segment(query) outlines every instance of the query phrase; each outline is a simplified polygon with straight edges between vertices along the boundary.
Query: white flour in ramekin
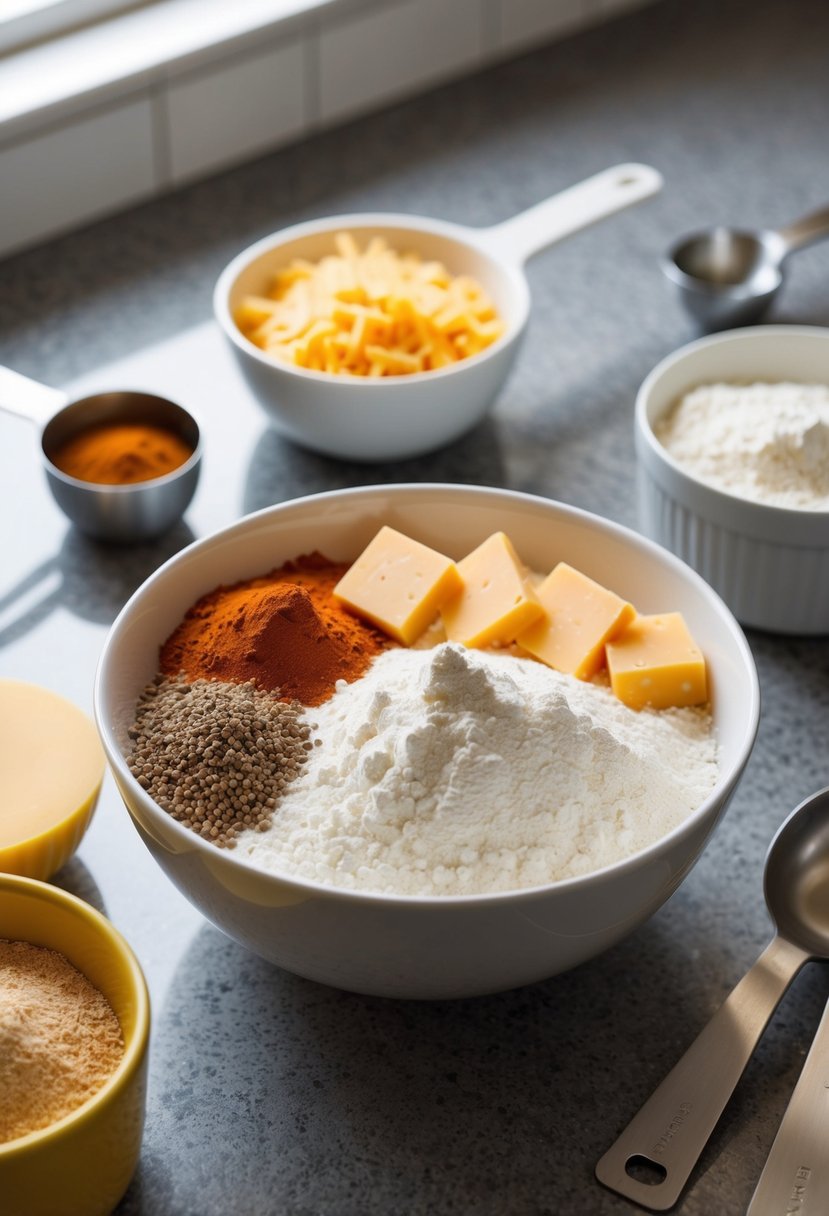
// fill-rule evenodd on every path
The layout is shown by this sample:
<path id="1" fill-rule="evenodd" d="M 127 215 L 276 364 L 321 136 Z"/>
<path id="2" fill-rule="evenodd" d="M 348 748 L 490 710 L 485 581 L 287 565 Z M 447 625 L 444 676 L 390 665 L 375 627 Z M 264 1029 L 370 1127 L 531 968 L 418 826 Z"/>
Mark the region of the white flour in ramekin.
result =
<path id="1" fill-rule="evenodd" d="M 654 428 L 657 437 L 674 459 L 690 473 L 722 491 L 753 501 L 782 507 L 818 511 L 829 510 L 829 386 L 780 382 L 747 384 L 718 383 L 703 385 L 686 394 Z"/>
<path id="2" fill-rule="evenodd" d="M 519 889 L 593 871 L 632 854 L 668 833 L 705 799 L 718 779 L 716 746 L 710 714 L 700 709 L 631 711 L 604 686 L 579 682 L 532 660 L 444 643 L 431 650 L 394 649 L 380 654 L 362 680 L 339 684 L 333 698 L 308 714 L 318 740 L 301 776 L 280 804 L 268 832 L 240 834 L 237 850 L 261 867 L 339 887 L 406 895 L 456 895 Z"/>

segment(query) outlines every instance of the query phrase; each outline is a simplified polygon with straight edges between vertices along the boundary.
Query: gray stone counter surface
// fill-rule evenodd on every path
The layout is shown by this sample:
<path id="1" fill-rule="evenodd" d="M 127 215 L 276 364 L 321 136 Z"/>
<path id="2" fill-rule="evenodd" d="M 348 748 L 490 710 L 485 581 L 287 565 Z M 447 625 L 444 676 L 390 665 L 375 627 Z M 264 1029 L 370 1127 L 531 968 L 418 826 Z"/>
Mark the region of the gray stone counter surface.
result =
<path id="1" fill-rule="evenodd" d="M 187 520 L 160 543 L 127 552 L 98 547 L 72 531 L 50 500 L 37 464 L 35 435 L 21 419 L 0 417 L 0 673 L 46 684 L 90 709 L 93 671 L 107 628 L 127 596 L 159 562 L 191 539 L 254 509 L 301 493 L 384 480 L 453 480 L 506 486 L 564 500 L 635 526 L 632 408 L 637 385 L 657 360 L 695 335 L 659 275 L 657 255 L 680 232 L 713 222 L 774 225 L 829 201 L 829 6 L 819 0 L 668 0 L 294 147 L 0 264 L 0 362 L 52 384 L 163 376 L 170 365 L 206 424 L 205 476 Z M 523 990 L 455 1003 L 403 1003 L 345 994 L 284 973 L 249 954 L 206 923 L 169 884 L 142 846 L 109 778 L 81 852 L 57 880 L 105 909 L 133 945 L 145 969 L 154 1005 L 148 1117 L 142 1159 L 119 1216 L 407 1216 L 607 1214 L 634 1210 L 594 1182 L 595 1163 L 771 936 L 761 892 L 764 851 L 776 827 L 799 800 L 828 783 L 829 642 L 750 634 L 764 701 L 758 742 L 735 800 L 699 863 L 666 906 L 629 939 L 585 966 Z M 212 282 L 225 262 L 254 238 L 306 217 L 361 210 L 406 210 L 479 225 L 494 223 L 605 167 L 627 159 L 653 163 L 665 176 L 662 195 L 538 256 L 528 268 L 535 310 L 519 362 L 490 419 L 453 447 L 419 461 L 377 468 L 322 459 L 279 440 L 241 389 L 232 402 L 204 374 L 218 340 L 209 323 Z M 684 1216 L 735 1216 L 745 1210 L 829 991 L 825 969 L 811 964 L 786 996 L 677 1209 Z M 829 325 L 829 244 L 798 254 L 772 320 Z"/>

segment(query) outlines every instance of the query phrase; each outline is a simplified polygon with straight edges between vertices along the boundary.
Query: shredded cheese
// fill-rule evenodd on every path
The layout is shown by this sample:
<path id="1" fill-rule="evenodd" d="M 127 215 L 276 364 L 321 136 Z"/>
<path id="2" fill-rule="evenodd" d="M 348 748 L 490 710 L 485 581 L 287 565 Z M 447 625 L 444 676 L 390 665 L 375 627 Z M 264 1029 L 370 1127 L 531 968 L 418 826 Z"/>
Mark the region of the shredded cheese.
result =
<path id="1" fill-rule="evenodd" d="M 362 252 L 350 232 L 335 235 L 336 252 L 315 263 L 298 257 L 278 273 L 268 295 L 248 295 L 242 300 L 234 320 L 249 339 L 279 361 L 302 368 L 336 374 L 375 377 L 405 375 L 444 367 L 479 353 L 501 336 L 504 327 L 488 295 L 471 276 L 453 276 L 440 261 L 425 261 L 416 253 L 398 254 L 381 237 L 373 237 Z"/>

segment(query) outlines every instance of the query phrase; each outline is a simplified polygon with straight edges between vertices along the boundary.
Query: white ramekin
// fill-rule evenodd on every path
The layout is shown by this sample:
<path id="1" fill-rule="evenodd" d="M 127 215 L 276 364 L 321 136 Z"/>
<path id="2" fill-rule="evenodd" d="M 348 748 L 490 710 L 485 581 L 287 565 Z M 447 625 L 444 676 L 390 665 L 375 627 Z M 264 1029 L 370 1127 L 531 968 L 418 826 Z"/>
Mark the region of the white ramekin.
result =
<path id="1" fill-rule="evenodd" d="M 719 593 L 742 624 L 782 634 L 813 635 L 829 633 L 829 512 L 787 509 L 749 501 L 715 488 L 697 479 L 672 458 L 654 434 L 654 425 L 678 398 L 701 384 L 719 382 L 792 382 L 829 384 L 829 329 L 813 327 L 761 326 L 717 334 L 686 345 L 661 361 L 646 378 L 637 395 L 635 420 L 640 524 L 643 532 L 687 562 Z"/>

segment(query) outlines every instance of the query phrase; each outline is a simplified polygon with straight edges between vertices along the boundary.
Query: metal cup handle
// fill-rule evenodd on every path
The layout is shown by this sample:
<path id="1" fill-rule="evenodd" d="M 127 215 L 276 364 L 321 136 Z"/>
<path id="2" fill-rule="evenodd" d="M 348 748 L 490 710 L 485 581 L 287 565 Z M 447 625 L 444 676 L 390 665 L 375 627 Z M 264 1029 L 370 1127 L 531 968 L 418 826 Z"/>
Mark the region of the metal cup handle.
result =
<path id="1" fill-rule="evenodd" d="M 44 385 L 8 368 L 0 367 L 0 410 L 24 417 L 42 429 L 58 411 L 66 404 L 68 399 L 64 393 Z"/>

